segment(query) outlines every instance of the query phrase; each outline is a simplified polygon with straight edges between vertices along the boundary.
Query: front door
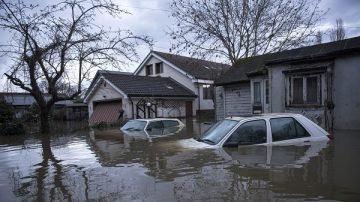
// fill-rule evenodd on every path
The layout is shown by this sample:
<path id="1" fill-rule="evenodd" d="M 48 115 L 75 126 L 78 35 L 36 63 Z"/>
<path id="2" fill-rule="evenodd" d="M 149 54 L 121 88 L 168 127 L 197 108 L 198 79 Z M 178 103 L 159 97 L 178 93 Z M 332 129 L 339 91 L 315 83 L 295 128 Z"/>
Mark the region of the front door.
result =
<path id="1" fill-rule="evenodd" d="M 251 81 L 252 103 L 252 113 L 255 114 L 265 113 L 269 113 L 270 111 L 269 98 L 270 100 L 269 93 L 269 83 L 268 79 L 255 79 Z"/>

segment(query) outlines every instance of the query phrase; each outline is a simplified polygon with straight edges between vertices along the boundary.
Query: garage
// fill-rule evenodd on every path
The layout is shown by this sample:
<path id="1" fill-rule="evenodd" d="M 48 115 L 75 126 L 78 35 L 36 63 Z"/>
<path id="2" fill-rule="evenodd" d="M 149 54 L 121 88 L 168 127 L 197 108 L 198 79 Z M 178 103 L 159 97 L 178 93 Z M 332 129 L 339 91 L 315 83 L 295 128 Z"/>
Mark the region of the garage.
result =
<path id="1" fill-rule="evenodd" d="M 93 125 L 96 123 L 103 123 L 101 122 L 108 123 L 112 123 L 117 121 L 122 117 L 123 113 L 122 104 L 122 100 L 111 100 L 109 101 L 102 101 L 94 102 L 94 109 L 89 119 L 89 125 Z"/>

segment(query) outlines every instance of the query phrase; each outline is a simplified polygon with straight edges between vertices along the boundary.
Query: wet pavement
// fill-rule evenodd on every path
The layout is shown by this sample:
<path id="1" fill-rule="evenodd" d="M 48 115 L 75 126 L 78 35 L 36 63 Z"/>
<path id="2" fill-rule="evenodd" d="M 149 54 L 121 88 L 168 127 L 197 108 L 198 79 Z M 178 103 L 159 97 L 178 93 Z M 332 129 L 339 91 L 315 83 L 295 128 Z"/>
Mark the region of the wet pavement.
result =
<path id="1" fill-rule="evenodd" d="M 360 131 L 335 131 L 335 140 L 325 144 L 314 144 L 303 146 L 271 147 L 261 146 L 252 146 L 228 149 L 185 149 L 176 144 L 181 139 L 196 137 L 210 125 L 195 120 L 185 120 L 186 126 L 179 134 L 150 140 L 129 138 L 117 128 L 102 130 L 58 130 L 54 135 L 41 137 L 35 135 L 12 137 L 0 137 L 0 201 L 191 201 L 292 201 L 315 200 L 360 201 L 360 162 L 358 158 L 360 151 Z M 71 124 L 64 128 L 74 128 Z"/>

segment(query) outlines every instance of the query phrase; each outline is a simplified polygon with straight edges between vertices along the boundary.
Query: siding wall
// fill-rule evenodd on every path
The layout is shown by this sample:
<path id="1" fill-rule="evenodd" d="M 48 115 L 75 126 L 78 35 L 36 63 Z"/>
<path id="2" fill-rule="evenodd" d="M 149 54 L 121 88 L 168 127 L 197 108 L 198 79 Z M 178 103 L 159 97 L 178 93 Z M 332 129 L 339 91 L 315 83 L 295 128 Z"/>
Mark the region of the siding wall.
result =
<path id="1" fill-rule="evenodd" d="M 232 116 L 236 116 L 247 115 L 251 113 L 251 104 L 250 87 L 250 83 L 245 83 L 243 84 L 239 84 L 229 85 L 222 87 L 217 87 L 216 95 L 217 111 L 217 119 L 221 119 L 225 117 Z M 221 94 L 222 92 L 222 96 L 220 96 Z"/>
<path id="2" fill-rule="evenodd" d="M 360 129 L 360 69 L 360 55 L 351 55 L 353 56 L 344 57 L 336 59 L 335 62 L 333 76 L 333 101 L 335 106 L 334 111 L 334 129 Z"/>

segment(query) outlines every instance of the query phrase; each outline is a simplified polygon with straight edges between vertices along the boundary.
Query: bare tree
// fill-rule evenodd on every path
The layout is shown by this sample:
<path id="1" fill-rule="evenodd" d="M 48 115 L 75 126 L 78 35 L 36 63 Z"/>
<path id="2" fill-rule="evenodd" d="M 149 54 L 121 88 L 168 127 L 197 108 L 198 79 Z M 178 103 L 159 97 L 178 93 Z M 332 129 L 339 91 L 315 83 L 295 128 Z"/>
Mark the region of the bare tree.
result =
<path id="1" fill-rule="evenodd" d="M 320 20 L 324 13 L 323 11 L 319 10 L 319 0 L 314 1 L 302 0 L 195 0 L 174 0 L 171 4 L 172 15 L 177 21 L 177 26 L 169 33 L 175 41 L 172 48 L 179 52 L 188 51 L 191 55 L 200 57 L 217 55 L 224 57 L 233 64 L 237 59 L 271 52 L 275 52 L 295 47 L 301 46 L 309 37 L 314 35 L 314 27 Z"/>
<path id="2" fill-rule="evenodd" d="M 38 5 L 26 4 L 21 1 L 0 0 L 0 27 L 9 32 L 12 38 L 9 42 L 1 45 L 1 51 L 8 59 L 12 59 L 13 64 L 5 75 L 12 84 L 30 93 L 35 99 L 40 108 L 41 126 L 41 132 L 49 132 L 49 124 L 48 117 L 51 107 L 58 101 L 72 99 L 79 95 L 82 91 L 82 84 L 92 68 L 97 67 L 111 66 L 119 67 L 127 61 L 133 61 L 139 59 L 136 49 L 138 45 L 145 43 L 151 45 L 152 41 L 148 36 L 134 35 L 131 31 L 123 29 L 116 30 L 106 29 L 94 22 L 99 15 L 107 15 L 116 18 L 127 12 L 109 0 L 64 0 L 54 4 L 42 7 Z M 64 91 L 64 87 L 72 88 L 76 84 L 76 90 Z M 45 99 L 44 93 L 50 94 L 52 99 Z M 62 92 L 69 92 L 64 95 L 59 93 L 59 87 Z M 41 81 L 46 81 L 46 85 L 40 85 Z M 46 86 L 46 91 L 42 90 L 40 86 Z"/>
<path id="3" fill-rule="evenodd" d="M 318 31 L 315 36 L 315 44 L 321 44 L 322 42 L 322 36 L 324 34 L 320 31 Z"/>
<path id="4" fill-rule="evenodd" d="M 333 41 L 343 40 L 345 37 L 345 30 L 343 26 L 343 20 L 341 18 L 337 18 L 339 19 L 336 19 L 336 23 L 334 27 L 330 31 L 330 40 Z"/>

